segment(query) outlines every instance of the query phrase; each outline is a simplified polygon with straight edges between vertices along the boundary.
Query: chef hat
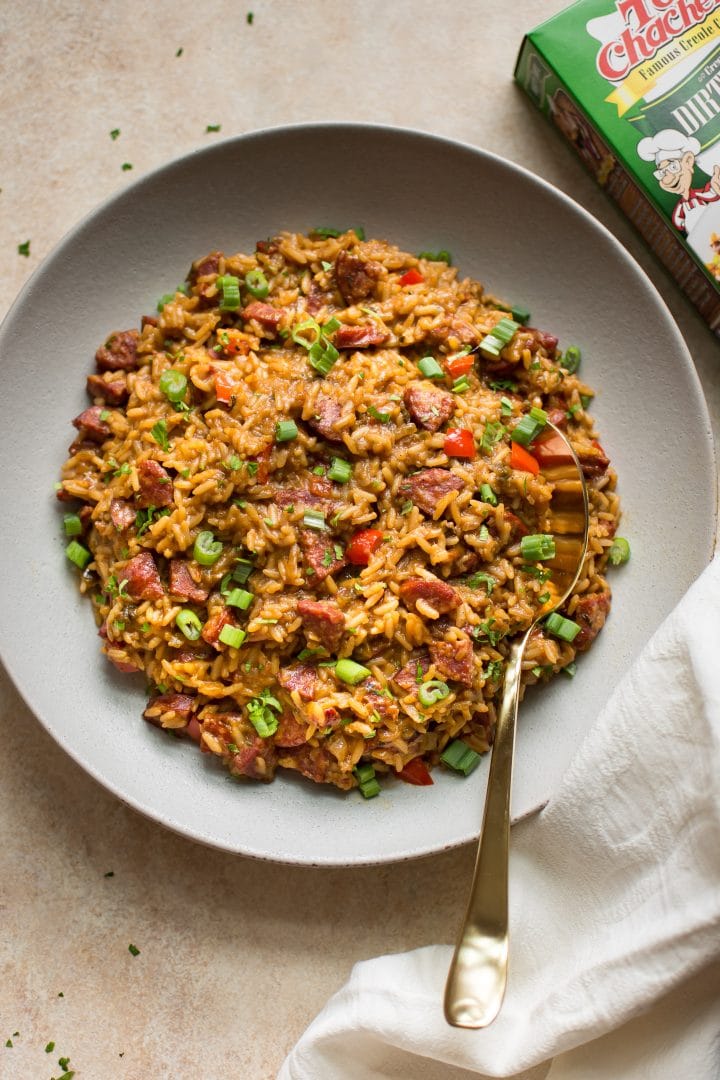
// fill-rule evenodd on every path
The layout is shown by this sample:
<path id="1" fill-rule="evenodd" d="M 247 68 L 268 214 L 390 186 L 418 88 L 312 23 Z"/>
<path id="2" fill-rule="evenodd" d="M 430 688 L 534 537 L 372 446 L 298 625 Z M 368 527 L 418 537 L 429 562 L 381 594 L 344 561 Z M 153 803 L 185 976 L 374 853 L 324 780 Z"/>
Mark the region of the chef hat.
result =
<path id="1" fill-rule="evenodd" d="M 673 129 L 663 129 L 653 136 L 644 138 L 638 143 L 637 152 L 641 159 L 648 161 L 654 160 L 658 166 L 664 161 L 679 159 L 688 151 L 695 155 L 699 153 L 701 145 L 698 139 Z"/>

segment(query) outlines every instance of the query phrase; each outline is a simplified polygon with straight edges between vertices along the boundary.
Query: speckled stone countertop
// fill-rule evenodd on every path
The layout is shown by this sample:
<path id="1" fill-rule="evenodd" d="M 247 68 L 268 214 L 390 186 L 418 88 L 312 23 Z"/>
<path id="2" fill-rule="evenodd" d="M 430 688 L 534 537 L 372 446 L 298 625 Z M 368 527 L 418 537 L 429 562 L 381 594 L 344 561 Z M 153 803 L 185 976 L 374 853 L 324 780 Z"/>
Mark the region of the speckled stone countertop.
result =
<path id="1" fill-rule="evenodd" d="M 359 959 L 453 938 L 475 855 L 469 847 L 424 860 L 379 868 L 323 871 L 254 862 L 195 845 L 138 816 L 88 778 L 48 737 L 3 674 L 0 678 L 0 798 L 3 826 L 0 883 L 0 1076 L 9 1080 L 46 1080 L 62 1075 L 61 1057 L 86 1080 L 153 1080 L 191 1076 L 207 1080 L 271 1080 L 294 1041 Z M 690 347 L 707 395 L 717 435 L 720 418 L 720 359 L 717 342 L 621 216 L 511 81 L 522 33 L 559 10 L 560 0 L 530 0 L 514 8 L 498 0 L 367 0 L 362 4 L 339 0 L 246 0 L 246 4 L 112 0 L 97 6 L 73 0 L 27 0 L 0 13 L 0 314 L 5 312 L 26 279 L 67 230 L 102 200 L 147 170 L 219 136 L 205 128 L 222 124 L 221 137 L 287 122 L 335 119 L 365 120 L 427 129 L 485 147 L 528 167 L 572 196 L 612 230 L 646 270 L 668 303 Z M 441 1066 L 423 1073 L 424 1080 L 442 1080 Z M 18 245 L 30 239 L 30 257 L 18 255 Z"/>

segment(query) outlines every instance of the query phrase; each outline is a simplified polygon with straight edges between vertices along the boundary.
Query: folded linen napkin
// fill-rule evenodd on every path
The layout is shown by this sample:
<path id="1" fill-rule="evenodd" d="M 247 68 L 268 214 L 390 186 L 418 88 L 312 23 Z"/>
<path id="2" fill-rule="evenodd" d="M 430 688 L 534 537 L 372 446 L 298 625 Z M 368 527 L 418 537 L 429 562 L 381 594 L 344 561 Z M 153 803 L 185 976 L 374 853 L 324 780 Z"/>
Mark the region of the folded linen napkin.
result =
<path id="1" fill-rule="evenodd" d="M 653 637 L 607 703 L 545 812 L 513 829 L 510 870 L 511 961 L 506 999 L 497 1021 L 484 1031 L 455 1030 L 444 1022 L 441 1002 L 452 948 L 432 946 L 356 964 L 350 978 L 308 1028 L 281 1068 L 278 1080 L 373 1080 L 392 1077 L 414 1080 L 474 1076 L 508 1077 L 532 1068 L 532 1076 L 563 1080 L 621 1080 L 636 1073 L 630 1063 L 617 1072 L 617 1046 L 607 1073 L 602 1059 L 620 1027 L 659 1001 L 699 1002 L 686 1023 L 703 1024 L 686 1047 L 672 1041 L 672 1064 L 644 1071 L 650 1060 L 647 1054 L 638 1076 L 677 1080 L 716 1080 L 720 1075 L 720 726 L 720 558 L 719 554 Z"/>

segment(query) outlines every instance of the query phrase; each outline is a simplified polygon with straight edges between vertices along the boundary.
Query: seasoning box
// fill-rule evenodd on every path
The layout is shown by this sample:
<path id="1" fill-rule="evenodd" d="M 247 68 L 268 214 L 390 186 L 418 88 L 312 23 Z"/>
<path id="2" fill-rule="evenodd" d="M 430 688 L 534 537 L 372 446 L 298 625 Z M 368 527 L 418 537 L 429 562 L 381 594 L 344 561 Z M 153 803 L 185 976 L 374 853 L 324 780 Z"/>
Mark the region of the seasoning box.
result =
<path id="1" fill-rule="evenodd" d="M 590 172 L 626 214 L 716 334 L 720 337 L 720 0 L 580 0 L 525 36 L 515 68 L 515 79 L 572 146 Z"/>

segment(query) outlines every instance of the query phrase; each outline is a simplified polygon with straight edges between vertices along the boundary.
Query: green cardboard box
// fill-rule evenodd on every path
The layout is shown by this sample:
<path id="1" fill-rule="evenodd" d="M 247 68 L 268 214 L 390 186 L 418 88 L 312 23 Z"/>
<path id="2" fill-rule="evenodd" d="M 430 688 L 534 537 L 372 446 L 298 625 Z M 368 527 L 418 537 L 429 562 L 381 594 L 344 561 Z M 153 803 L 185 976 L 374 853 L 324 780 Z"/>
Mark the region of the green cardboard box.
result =
<path id="1" fill-rule="evenodd" d="M 515 78 L 576 151 L 585 165 L 629 218 L 713 330 L 720 337 L 720 0 L 580 0 L 525 36 L 516 64 Z"/>

